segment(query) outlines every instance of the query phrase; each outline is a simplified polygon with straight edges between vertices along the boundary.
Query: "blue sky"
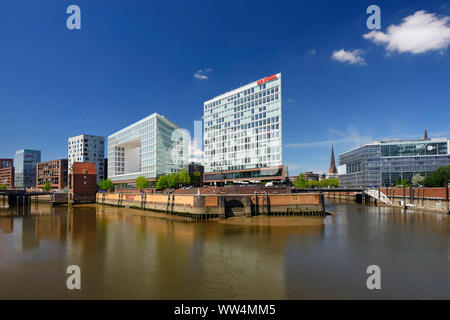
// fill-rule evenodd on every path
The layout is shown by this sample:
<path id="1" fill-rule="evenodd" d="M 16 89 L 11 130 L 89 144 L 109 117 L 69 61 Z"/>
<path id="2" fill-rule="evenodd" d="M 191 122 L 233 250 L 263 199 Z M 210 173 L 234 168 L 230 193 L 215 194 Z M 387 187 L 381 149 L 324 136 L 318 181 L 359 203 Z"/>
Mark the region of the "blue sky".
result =
<path id="1" fill-rule="evenodd" d="M 450 41 L 450 6 L 447 1 L 210 1 L 153 1 L 51 0 L 41 1 L 3 0 L 0 5 L 0 120 L 1 126 L 0 157 L 13 157 L 16 150 L 24 148 L 41 149 L 43 161 L 67 157 L 67 137 L 83 133 L 106 136 L 154 112 L 158 112 L 192 132 L 194 120 L 201 120 L 203 102 L 221 93 L 278 72 L 283 75 L 283 126 L 284 161 L 292 175 L 305 170 L 328 171 L 331 143 L 337 155 L 362 143 L 381 138 L 421 137 L 426 126 L 430 136 L 450 136 L 450 58 L 448 45 Z M 366 7 L 376 3 L 381 9 L 381 29 L 371 34 L 366 25 Z M 66 25 L 66 7 L 76 3 L 81 9 L 81 30 L 67 30 Z M 208 70 L 202 80 L 194 75 L 200 70 Z"/>

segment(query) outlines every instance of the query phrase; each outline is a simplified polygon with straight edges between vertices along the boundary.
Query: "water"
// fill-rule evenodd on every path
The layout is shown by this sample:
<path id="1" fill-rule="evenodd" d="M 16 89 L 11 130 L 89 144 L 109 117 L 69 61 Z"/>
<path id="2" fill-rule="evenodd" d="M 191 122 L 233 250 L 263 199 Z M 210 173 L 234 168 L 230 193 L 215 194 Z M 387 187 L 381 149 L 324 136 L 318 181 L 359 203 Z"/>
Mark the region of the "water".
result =
<path id="1" fill-rule="evenodd" d="M 296 226 L 287 226 L 283 218 L 272 218 L 256 224 L 189 223 L 137 216 L 138 210 L 91 205 L 72 209 L 33 204 L 28 212 L 22 206 L 0 210 L 0 299 L 30 298 L 49 299 L 336 299 L 450 299 L 450 257 L 449 216 L 444 214 L 404 212 L 398 209 L 370 207 L 351 203 L 328 203 L 328 209 L 337 214 L 323 218 L 298 218 L 291 220 Z M 67 290 L 66 285 L 66 267 L 73 264 L 81 266 L 82 290 Z M 368 290 L 366 286 L 366 267 L 373 264 L 381 266 L 381 290 Z"/>

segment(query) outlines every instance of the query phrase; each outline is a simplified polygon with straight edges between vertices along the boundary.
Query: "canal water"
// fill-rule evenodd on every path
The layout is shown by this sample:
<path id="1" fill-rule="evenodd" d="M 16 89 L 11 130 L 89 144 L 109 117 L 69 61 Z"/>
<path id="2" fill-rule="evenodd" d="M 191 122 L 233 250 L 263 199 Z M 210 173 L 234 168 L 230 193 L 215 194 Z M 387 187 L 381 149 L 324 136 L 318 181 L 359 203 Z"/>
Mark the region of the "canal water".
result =
<path id="1" fill-rule="evenodd" d="M 95 205 L 84 206 L 71 209 L 40 204 L 29 207 L 0 208 L 0 299 L 32 298 L 45 299 L 450 299 L 450 224 L 448 215 L 428 212 L 404 212 L 398 209 L 342 203 L 327 203 L 327 209 L 336 215 L 325 217 L 294 218 L 291 225 L 283 218 L 274 217 L 253 223 L 189 223 L 135 215 L 138 210 Z M 78 265 L 81 270 L 81 290 L 68 290 L 66 268 L 70 265 Z M 366 272 L 369 265 L 378 265 L 381 271 L 381 290 L 368 290 L 366 283 L 369 276 Z"/>

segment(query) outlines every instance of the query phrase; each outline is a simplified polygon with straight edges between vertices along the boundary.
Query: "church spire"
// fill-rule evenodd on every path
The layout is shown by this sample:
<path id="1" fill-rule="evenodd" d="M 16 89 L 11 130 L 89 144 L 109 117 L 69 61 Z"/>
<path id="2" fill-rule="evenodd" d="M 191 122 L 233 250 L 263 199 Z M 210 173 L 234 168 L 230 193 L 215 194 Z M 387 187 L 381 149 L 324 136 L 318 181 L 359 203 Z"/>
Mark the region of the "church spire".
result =
<path id="1" fill-rule="evenodd" d="M 337 174 L 337 170 L 335 165 L 334 148 L 332 144 L 331 156 L 331 160 L 330 164 L 329 173 Z"/>
<path id="2" fill-rule="evenodd" d="M 428 140 L 429 139 L 428 136 L 427 132 L 427 128 L 425 128 L 424 139 L 424 140 Z"/>

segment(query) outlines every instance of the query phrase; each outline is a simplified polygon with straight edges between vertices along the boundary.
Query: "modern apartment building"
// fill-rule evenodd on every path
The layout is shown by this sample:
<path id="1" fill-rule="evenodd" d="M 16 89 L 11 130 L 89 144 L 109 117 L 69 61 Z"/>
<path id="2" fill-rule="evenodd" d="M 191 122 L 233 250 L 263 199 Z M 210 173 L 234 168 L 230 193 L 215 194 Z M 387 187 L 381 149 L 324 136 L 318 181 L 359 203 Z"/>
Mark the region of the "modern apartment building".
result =
<path id="1" fill-rule="evenodd" d="M 137 177 L 142 176 L 146 177 L 150 181 L 155 181 L 159 176 L 176 172 L 180 172 L 183 168 L 187 168 L 187 154 L 183 152 L 183 148 L 180 149 L 180 142 L 179 135 L 173 133 L 180 128 L 175 124 L 163 116 L 157 113 L 153 114 L 130 125 L 123 129 L 108 136 L 108 177 L 114 184 L 123 183 L 133 186 Z"/>
<path id="2" fill-rule="evenodd" d="M 93 163 L 96 167 L 97 175 L 97 184 L 101 179 L 106 179 L 105 170 L 105 164 L 104 160 L 105 156 L 105 141 L 104 137 L 84 134 L 75 136 L 68 139 L 68 167 L 70 172 L 74 162 L 89 162 Z"/>
<path id="3" fill-rule="evenodd" d="M 220 95 L 204 102 L 204 183 L 230 182 L 272 180 L 284 180 L 284 167 L 282 163 L 282 125 L 281 72 L 274 75 L 261 79 Z"/>
<path id="4" fill-rule="evenodd" d="M 61 159 L 59 160 L 54 160 L 45 162 L 41 162 L 37 164 L 36 175 L 36 187 L 41 188 L 48 182 L 50 183 L 52 188 L 60 190 L 66 188 L 68 185 L 68 159 Z"/>
<path id="5" fill-rule="evenodd" d="M 450 141 L 445 138 L 435 138 L 429 139 L 426 134 L 424 139 L 402 140 L 393 140 L 379 141 L 361 146 L 339 155 L 339 160 L 338 173 L 340 186 L 345 187 L 372 187 L 393 185 L 400 180 L 406 179 L 410 181 L 413 175 L 417 173 L 423 176 L 428 176 L 439 167 L 450 165 Z"/>
<path id="6" fill-rule="evenodd" d="M 8 189 L 13 189 L 14 187 L 14 172 L 13 159 L 0 159 L 0 185 L 4 185 Z"/>
<path id="7" fill-rule="evenodd" d="M 41 150 L 35 150 L 23 149 L 16 151 L 15 157 L 15 188 L 34 188 L 36 185 L 36 166 L 41 160 Z"/>

